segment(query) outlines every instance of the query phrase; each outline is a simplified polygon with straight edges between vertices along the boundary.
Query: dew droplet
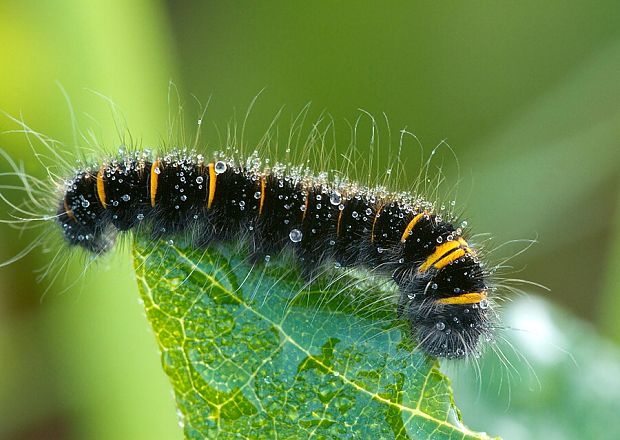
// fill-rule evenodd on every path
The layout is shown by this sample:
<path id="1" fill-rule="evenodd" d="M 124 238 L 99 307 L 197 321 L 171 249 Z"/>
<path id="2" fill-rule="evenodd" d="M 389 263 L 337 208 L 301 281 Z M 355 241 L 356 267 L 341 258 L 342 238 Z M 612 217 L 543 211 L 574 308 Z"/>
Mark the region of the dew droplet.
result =
<path id="1" fill-rule="evenodd" d="M 371 208 L 367 208 L 365 211 L 366 215 L 370 216 L 372 214 L 372 210 Z"/>
<path id="2" fill-rule="evenodd" d="M 262 192 L 258 191 L 254 193 L 254 198 L 258 200 L 259 199 L 261 198 L 261 193 Z"/>
<path id="3" fill-rule="evenodd" d="M 159 167 L 155 167 L 153 171 L 154 171 L 154 173 L 159 175 L 161 172 L 160 168 Z"/>
<path id="4" fill-rule="evenodd" d="M 82 207 L 87 208 L 90 206 L 90 202 L 88 200 L 84 199 L 83 201 L 82 199 L 81 205 Z"/>
<path id="5" fill-rule="evenodd" d="M 125 194 L 121 196 L 121 198 L 124 202 L 128 202 L 130 200 L 130 196 L 129 194 Z"/>
<path id="6" fill-rule="evenodd" d="M 489 305 L 489 301 L 486 299 L 482 299 L 479 303 L 479 304 L 480 309 L 487 309 Z"/>
<path id="7" fill-rule="evenodd" d="M 341 201 L 341 194 L 335 191 L 330 196 L 330 203 L 333 205 L 339 205 Z"/>
<path id="8" fill-rule="evenodd" d="M 290 231 L 289 236 L 290 240 L 295 243 L 299 242 L 301 241 L 303 236 L 302 232 L 298 229 L 294 229 Z"/>
<path id="9" fill-rule="evenodd" d="M 219 161 L 215 163 L 214 169 L 216 174 L 220 174 L 225 172 L 227 169 L 227 164 L 223 161 Z"/>
<path id="10" fill-rule="evenodd" d="M 198 176 L 197 178 L 196 176 L 196 183 L 201 184 L 203 183 L 204 179 L 202 176 Z"/>
<path id="11" fill-rule="evenodd" d="M 142 221 L 144 218 L 145 217 L 144 214 L 140 213 L 136 215 L 136 217 L 138 221 Z"/>
<path id="12" fill-rule="evenodd" d="M 445 328 L 446 327 L 444 322 L 440 321 L 438 321 L 435 325 L 436 329 L 440 331 L 443 331 Z"/>

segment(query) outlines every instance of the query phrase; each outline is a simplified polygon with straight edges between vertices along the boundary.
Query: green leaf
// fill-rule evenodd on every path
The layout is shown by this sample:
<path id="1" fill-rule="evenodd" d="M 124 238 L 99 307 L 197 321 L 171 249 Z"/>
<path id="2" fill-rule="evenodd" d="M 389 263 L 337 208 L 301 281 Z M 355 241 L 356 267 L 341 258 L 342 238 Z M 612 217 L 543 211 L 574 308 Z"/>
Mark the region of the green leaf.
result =
<path id="1" fill-rule="evenodd" d="M 320 281 L 305 289 L 301 276 L 288 258 L 272 258 L 268 263 L 252 264 L 244 251 L 227 247 L 210 248 L 204 251 L 181 245 L 153 241 L 138 237 L 134 245 L 134 263 L 145 310 L 161 350 L 162 365 L 172 384 L 187 438 L 213 437 L 284 438 L 393 438 L 473 439 L 487 438 L 486 434 L 472 432 L 461 423 L 459 411 L 454 404 L 449 380 L 439 371 L 437 361 L 413 350 L 414 343 L 408 335 L 407 324 L 389 319 L 395 312 L 393 285 L 382 280 L 366 280 L 361 275 L 347 271 L 335 282 Z"/>

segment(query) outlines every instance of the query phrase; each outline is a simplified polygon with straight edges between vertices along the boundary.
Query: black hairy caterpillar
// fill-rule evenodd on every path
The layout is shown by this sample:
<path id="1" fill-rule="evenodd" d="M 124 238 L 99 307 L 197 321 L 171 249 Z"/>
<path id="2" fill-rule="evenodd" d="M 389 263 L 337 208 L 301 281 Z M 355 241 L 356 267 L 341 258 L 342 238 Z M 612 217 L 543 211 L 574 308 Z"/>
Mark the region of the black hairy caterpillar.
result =
<path id="1" fill-rule="evenodd" d="M 400 289 L 398 313 L 407 318 L 420 347 L 429 355 L 450 358 L 460 358 L 477 353 L 480 337 L 488 337 L 492 328 L 487 274 L 475 252 L 462 235 L 462 230 L 435 213 L 432 204 L 407 193 L 392 193 L 381 189 L 364 187 L 345 181 L 337 183 L 316 177 L 301 169 L 277 165 L 265 169 L 252 157 L 243 162 L 227 158 L 217 158 L 211 161 L 196 153 L 178 150 L 160 157 L 138 152 L 125 155 L 92 168 L 79 170 L 65 185 L 64 192 L 58 204 L 56 221 L 61 225 L 67 242 L 97 255 L 111 249 L 118 232 L 138 228 L 159 238 L 190 231 L 194 245 L 202 248 L 212 243 L 247 236 L 256 258 L 292 247 L 306 273 L 311 276 L 322 263 L 331 260 L 344 267 L 364 267 L 392 277 Z"/>

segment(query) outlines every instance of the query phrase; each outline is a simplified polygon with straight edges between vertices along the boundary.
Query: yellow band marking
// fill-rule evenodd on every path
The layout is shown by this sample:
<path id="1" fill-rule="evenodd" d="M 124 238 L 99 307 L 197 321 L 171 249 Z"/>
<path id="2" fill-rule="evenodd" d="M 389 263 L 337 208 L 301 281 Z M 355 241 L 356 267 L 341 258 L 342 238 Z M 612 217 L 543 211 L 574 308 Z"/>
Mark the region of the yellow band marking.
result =
<path id="1" fill-rule="evenodd" d="M 97 193 L 101 204 L 104 209 L 108 208 L 107 207 L 107 199 L 106 195 L 105 190 L 104 176 L 105 166 L 101 166 L 99 170 L 96 178 L 97 184 Z"/>
<path id="2" fill-rule="evenodd" d="M 410 236 L 411 232 L 415 226 L 419 221 L 426 213 L 423 212 L 416 215 L 410 222 L 405 229 L 401 237 L 401 243 L 405 243 L 408 237 Z"/>
<path id="3" fill-rule="evenodd" d="M 158 186 L 158 181 L 159 173 L 161 172 L 159 168 L 160 163 L 158 160 L 152 163 L 150 174 L 150 202 L 152 207 L 155 207 L 156 202 L 156 198 Z"/>
<path id="4" fill-rule="evenodd" d="M 373 222 L 371 230 L 371 243 L 374 242 L 375 237 L 374 233 L 376 224 L 384 205 L 382 205 L 377 209 Z"/>
<path id="5" fill-rule="evenodd" d="M 466 254 L 466 249 L 460 248 L 450 253 L 439 260 L 432 266 L 436 269 L 440 269 L 446 266 L 452 262 L 458 259 Z"/>
<path id="6" fill-rule="evenodd" d="M 66 198 L 64 200 L 64 206 L 65 212 L 69 218 L 75 221 L 77 221 L 76 217 L 75 217 L 73 212 L 69 207 Z"/>
<path id="7" fill-rule="evenodd" d="M 485 291 L 480 292 L 476 292 L 466 293 L 461 295 L 438 299 L 440 300 L 435 301 L 442 304 L 475 304 L 479 303 L 484 299 L 486 299 L 487 295 Z"/>
<path id="8" fill-rule="evenodd" d="M 209 179 L 209 193 L 208 197 L 207 208 L 210 209 L 212 205 L 215 194 L 217 181 L 217 175 L 214 168 L 214 163 L 208 163 Z"/>
<path id="9" fill-rule="evenodd" d="M 340 210 L 337 222 L 337 236 L 339 236 L 340 232 L 341 222 L 344 210 Z"/>
<path id="10" fill-rule="evenodd" d="M 308 211 L 309 201 L 309 191 L 305 191 L 305 207 L 303 211 L 302 219 L 302 223 L 304 221 Z"/>
<path id="11" fill-rule="evenodd" d="M 468 253 L 474 255 L 476 254 L 474 250 L 473 249 L 469 247 L 469 245 L 463 238 L 459 237 L 458 240 L 461 245 L 467 252 Z"/>
<path id="12" fill-rule="evenodd" d="M 259 207 L 259 215 L 261 215 L 263 210 L 265 197 L 265 189 L 266 185 L 264 176 L 261 176 L 260 198 Z"/>
<path id="13" fill-rule="evenodd" d="M 447 253 L 461 246 L 457 240 L 452 240 L 444 243 L 436 247 L 434 252 L 425 260 L 418 270 L 421 274 L 427 270 L 435 263 L 439 260 Z"/>

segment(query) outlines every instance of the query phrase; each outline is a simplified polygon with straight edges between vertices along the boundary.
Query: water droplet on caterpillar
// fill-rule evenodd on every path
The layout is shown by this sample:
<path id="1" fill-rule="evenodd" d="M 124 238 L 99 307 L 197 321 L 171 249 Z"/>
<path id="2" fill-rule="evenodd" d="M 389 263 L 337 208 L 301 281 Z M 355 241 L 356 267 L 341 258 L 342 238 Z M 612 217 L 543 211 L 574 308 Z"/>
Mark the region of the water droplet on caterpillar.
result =
<path id="1" fill-rule="evenodd" d="M 290 231 L 289 236 L 290 240 L 295 243 L 299 242 L 301 241 L 303 236 L 302 232 L 298 229 L 294 229 Z"/>
<path id="2" fill-rule="evenodd" d="M 341 199 L 341 194 L 335 191 L 330 196 L 330 203 L 335 206 L 340 204 L 342 197 Z"/>
<path id="3" fill-rule="evenodd" d="M 435 325 L 436 329 L 440 331 L 442 331 L 444 330 L 446 326 L 444 322 L 440 321 L 438 321 Z"/>
<path id="4" fill-rule="evenodd" d="M 221 161 L 218 161 L 215 163 L 214 170 L 216 174 L 220 174 L 224 173 L 227 169 L 227 165 L 225 162 Z"/>

